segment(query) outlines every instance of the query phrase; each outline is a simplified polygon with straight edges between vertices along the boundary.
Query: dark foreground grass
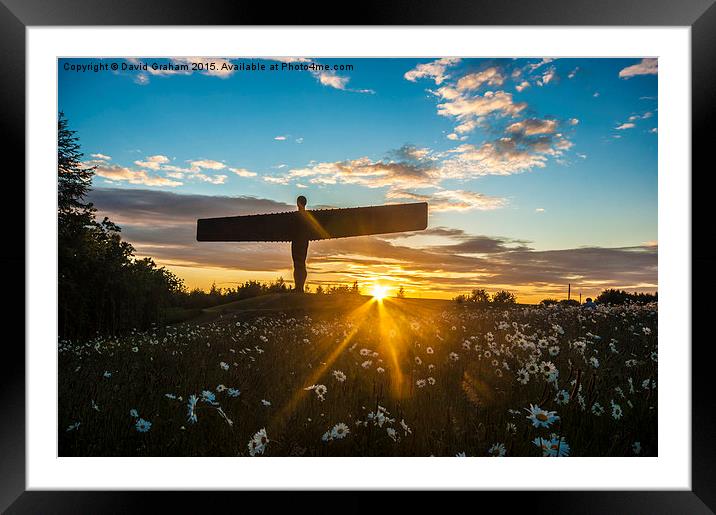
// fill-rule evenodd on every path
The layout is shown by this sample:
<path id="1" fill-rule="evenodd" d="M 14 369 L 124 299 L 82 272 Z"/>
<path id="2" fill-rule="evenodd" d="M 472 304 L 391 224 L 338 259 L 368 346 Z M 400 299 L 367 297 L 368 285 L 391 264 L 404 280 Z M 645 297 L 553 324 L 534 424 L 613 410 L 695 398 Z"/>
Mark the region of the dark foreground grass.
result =
<path id="1" fill-rule="evenodd" d="M 59 454 L 65 456 L 365 456 L 493 455 L 652 456 L 657 453 L 657 305 L 589 308 L 572 307 L 487 309 L 429 301 L 390 299 L 378 303 L 363 297 L 337 301 L 285 295 L 278 299 L 212 309 L 196 322 L 152 332 L 80 343 L 59 342 Z M 192 395 L 197 395 L 194 423 L 188 405 Z M 265 441 L 253 436 L 264 427 L 269 441 Z"/>

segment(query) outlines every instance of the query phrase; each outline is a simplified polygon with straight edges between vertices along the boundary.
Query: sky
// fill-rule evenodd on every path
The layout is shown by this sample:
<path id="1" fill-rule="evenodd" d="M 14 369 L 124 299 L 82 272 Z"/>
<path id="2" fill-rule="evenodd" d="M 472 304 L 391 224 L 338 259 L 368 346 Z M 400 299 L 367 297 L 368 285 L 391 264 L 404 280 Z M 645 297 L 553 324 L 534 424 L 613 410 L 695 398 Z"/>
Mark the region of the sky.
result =
<path id="1" fill-rule="evenodd" d="M 544 298 L 566 298 L 569 283 L 574 295 L 594 296 L 605 288 L 657 291 L 657 147 L 658 67 L 656 59 L 472 59 L 458 58 L 364 59 L 282 58 L 64 59 L 58 61 L 58 105 L 79 137 L 86 165 L 96 167 L 90 199 L 100 212 L 121 226 L 123 238 L 133 244 L 139 257 L 149 256 L 178 275 L 190 288 L 229 287 L 246 280 L 293 279 L 288 243 L 211 243 L 195 241 L 196 218 L 294 210 L 297 195 L 308 197 L 308 208 L 347 207 L 421 201 L 430 204 L 427 231 L 311 242 L 308 257 L 308 287 L 358 282 L 366 288 L 377 282 L 395 290 L 402 285 L 408 296 L 446 298 L 478 288 L 511 290 L 521 302 L 536 302 Z"/>

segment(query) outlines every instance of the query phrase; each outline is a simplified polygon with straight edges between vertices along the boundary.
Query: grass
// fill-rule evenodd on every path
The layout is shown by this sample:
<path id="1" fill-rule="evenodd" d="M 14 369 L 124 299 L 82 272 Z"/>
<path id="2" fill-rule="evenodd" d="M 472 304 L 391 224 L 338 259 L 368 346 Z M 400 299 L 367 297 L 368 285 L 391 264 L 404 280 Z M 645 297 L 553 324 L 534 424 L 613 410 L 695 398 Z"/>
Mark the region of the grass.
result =
<path id="1" fill-rule="evenodd" d="M 380 303 L 363 296 L 269 295 L 206 309 L 190 321 L 164 329 L 84 342 L 59 342 L 59 453 L 63 456 L 245 456 L 252 453 L 273 456 L 456 456 L 484 456 L 504 450 L 506 456 L 541 456 L 549 452 L 533 442 L 558 442 L 553 452 L 575 456 L 632 456 L 657 454 L 657 305 L 606 307 L 591 310 L 575 307 L 478 308 L 439 300 L 387 299 Z M 538 428 L 528 417 L 531 404 L 555 413 L 558 419 Z M 518 382 L 518 372 L 532 363 L 545 369 L 530 374 L 527 384 Z M 197 394 L 196 423 L 187 420 L 189 396 Z M 252 437 L 265 427 L 269 442 L 251 445 Z M 350 432 L 342 438 L 329 431 L 344 422 Z M 139 417 L 151 423 L 149 431 L 139 432 L 135 427 Z M 566 404 L 556 401 L 565 391 L 570 397 Z M 204 390 L 215 396 L 214 401 L 202 400 Z M 231 398 L 228 387 L 241 392 Z"/>

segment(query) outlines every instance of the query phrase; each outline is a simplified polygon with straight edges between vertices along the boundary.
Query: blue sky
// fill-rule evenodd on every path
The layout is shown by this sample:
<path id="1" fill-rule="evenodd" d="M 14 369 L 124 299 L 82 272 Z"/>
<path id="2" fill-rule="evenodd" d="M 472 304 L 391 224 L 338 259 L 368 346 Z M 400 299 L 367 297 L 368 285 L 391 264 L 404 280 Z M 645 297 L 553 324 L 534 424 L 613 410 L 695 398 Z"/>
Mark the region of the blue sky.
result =
<path id="1" fill-rule="evenodd" d="M 305 59 L 261 60 L 220 58 L 150 59 L 133 60 L 60 59 L 58 105 L 78 133 L 88 164 L 98 166 L 93 186 L 104 195 L 123 196 L 127 190 L 163 193 L 166 198 L 247 197 L 291 205 L 299 193 L 308 196 L 310 206 L 356 206 L 426 199 L 431 207 L 429 229 L 446 228 L 454 232 L 448 238 L 439 231 L 401 240 L 401 244 L 423 250 L 479 236 L 520 243 L 535 252 L 577 249 L 584 247 L 610 249 L 654 246 L 657 238 L 657 65 L 654 59 Z M 179 65 L 194 62 L 222 64 L 258 63 L 279 66 L 290 64 L 353 65 L 349 71 L 153 71 L 151 63 Z M 147 71 L 89 72 L 66 70 L 70 66 L 98 63 L 148 63 Z M 614 277 L 588 279 L 606 284 L 656 289 L 655 257 L 651 278 L 627 283 Z M 142 224 L 115 205 L 111 213 L 127 228 L 125 237 Z M 524 291 L 549 292 L 548 281 L 521 284 L 494 283 Z M 212 267 L 216 264 L 161 256 L 156 259 L 188 268 Z M 165 247 L 141 241 L 148 236 L 136 232 L 138 250 Z M 486 257 L 485 252 L 467 254 L 475 258 Z M 442 293 L 463 287 L 450 284 Z M 466 274 L 466 284 L 476 279 Z"/>

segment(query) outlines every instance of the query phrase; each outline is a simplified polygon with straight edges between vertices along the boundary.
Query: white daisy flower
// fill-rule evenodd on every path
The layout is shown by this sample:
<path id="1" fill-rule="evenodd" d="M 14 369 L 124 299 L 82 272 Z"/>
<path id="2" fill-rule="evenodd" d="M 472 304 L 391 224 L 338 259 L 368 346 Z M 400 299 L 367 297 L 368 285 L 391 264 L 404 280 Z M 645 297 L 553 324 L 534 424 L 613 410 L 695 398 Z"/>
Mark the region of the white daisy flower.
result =
<path id="1" fill-rule="evenodd" d="M 489 455 L 493 457 L 504 457 L 506 454 L 506 449 L 503 443 L 497 443 L 493 445 L 488 449 L 488 455 Z"/>

